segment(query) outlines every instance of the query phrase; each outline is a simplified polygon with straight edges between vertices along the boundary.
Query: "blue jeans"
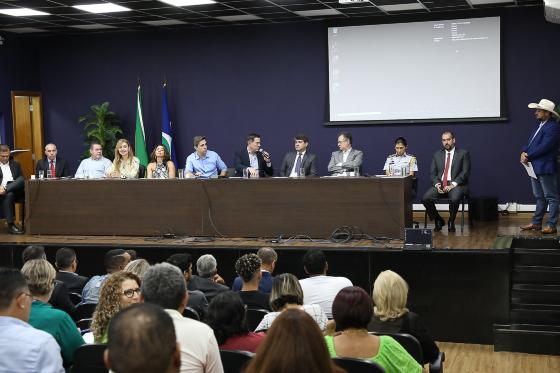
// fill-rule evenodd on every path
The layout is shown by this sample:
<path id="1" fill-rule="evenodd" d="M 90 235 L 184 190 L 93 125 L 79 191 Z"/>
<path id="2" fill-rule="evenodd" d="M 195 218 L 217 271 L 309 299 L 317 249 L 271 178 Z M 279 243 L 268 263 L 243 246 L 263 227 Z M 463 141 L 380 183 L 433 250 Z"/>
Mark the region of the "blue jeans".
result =
<path id="1" fill-rule="evenodd" d="M 558 222 L 559 206 L 559 199 L 557 185 L 557 178 L 556 174 L 540 174 L 542 175 L 537 175 L 538 179 L 531 178 L 533 193 L 536 199 L 536 208 L 535 213 L 532 219 L 532 224 L 541 225 L 548 206 L 549 208 L 549 218 L 548 225 L 555 228 Z"/>

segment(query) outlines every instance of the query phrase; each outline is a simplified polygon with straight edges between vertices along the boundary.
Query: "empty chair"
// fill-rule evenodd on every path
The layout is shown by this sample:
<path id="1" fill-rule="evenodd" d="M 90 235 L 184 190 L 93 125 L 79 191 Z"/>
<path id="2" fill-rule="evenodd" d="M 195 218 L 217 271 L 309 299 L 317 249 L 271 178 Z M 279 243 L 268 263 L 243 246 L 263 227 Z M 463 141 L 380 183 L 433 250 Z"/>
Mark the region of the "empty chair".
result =
<path id="1" fill-rule="evenodd" d="M 371 360 L 354 358 L 334 357 L 332 359 L 335 364 L 340 367 L 344 369 L 349 373 L 384 373 L 385 371 L 381 366 Z"/>
<path id="2" fill-rule="evenodd" d="M 98 304 L 89 303 L 91 304 L 79 304 L 76 308 L 73 316 L 75 321 L 76 320 L 80 320 L 90 318 L 92 317 L 94 312 L 97 305 Z"/>
<path id="3" fill-rule="evenodd" d="M 104 364 L 103 355 L 107 345 L 101 344 L 90 344 L 88 345 L 83 345 L 76 350 L 74 356 L 74 363 L 71 370 L 72 373 L 104 373 L 108 372 Z"/>
<path id="4" fill-rule="evenodd" d="M 222 363 L 224 369 L 224 373 L 240 373 L 252 358 L 253 358 L 254 354 L 250 352 L 245 351 L 231 350 L 220 350 L 220 355 Z"/>
<path id="5" fill-rule="evenodd" d="M 247 309 L 246 314 L 246 320 L 248 328 L 252 331 L 255 330 L 260 323 L 264 317 L 265 315 L 269 313 L 270 312 L 264 309 Z"/>

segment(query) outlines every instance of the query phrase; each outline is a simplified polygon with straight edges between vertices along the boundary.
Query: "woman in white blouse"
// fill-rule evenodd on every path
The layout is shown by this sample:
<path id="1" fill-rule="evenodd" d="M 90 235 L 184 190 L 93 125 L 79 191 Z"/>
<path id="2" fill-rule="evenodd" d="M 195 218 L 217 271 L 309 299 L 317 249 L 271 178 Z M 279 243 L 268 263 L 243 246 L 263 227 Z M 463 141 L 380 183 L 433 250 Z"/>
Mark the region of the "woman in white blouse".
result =
<path id="1" fill-rule="evenodd" d="M 318 304 L 303 305 L 303 292 L 298 279 L 293 274 L 285 273 L 274 277 L 270 298 L 270 306 L 273 311 L 265 315 L 261 322 L 254 331 L 268 330 L 277 316 L 283 311 L 287 309 L 296 308 L 300 309 L 308 313 L 317 323 L 322 331 L 326 329 L 328 320 L 326 315 L 322 308 Z"/>
<path id="2" fill-rule="evenodd" d="M 124 139 L 119 139 L 115 148 L 115 155 L 113 163 L 106 173 L 107 177 L 112 178 L 138 178 L 139 168 L 139 160 L 135 157 L 131 146 L 128 140 Z"/>

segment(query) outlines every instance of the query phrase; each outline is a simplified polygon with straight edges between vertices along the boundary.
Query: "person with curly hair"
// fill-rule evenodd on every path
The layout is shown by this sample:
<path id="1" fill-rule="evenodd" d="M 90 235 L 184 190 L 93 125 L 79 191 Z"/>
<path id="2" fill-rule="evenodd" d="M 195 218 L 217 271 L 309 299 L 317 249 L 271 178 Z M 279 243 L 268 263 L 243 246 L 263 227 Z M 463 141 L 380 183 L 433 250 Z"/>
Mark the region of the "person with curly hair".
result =
<path id="1" fill-rule="evenodd" d="M 239 294 L 244 304 L 251 309 L 263 309 L 270 310 L 269 300 L 269 294 L 259 291 L 259 284 L 262 277 L 261 268 L 261 259 L 255 254 L 245 254 L 236 261 L 235 266 L 236 273 L 241 277 L 243 285 Z"/>
<path id="2" fill-rule="evenodd" d="M 132 148 L 129 141 L 125 139 L 119 139 L 115 148 L 115 156 L 111 167 L 106 171 L 106 176 L 110 178 L 118 178 L 133 179 L 138 178 L 140 161 L 134 155 Z"/>
<path id="3" fill-rule="evenodd" d="M 107 343 L 107 330 L 110 320 L 121 310 L 133 304 L 140 302 L 140 291 L 141 281 L 137 275 L 129 272 L 116 272 L 109 276 L 102 286 L 100 293 L 99 302 L 94 312 L 91 327 L 95 343 Z"/>

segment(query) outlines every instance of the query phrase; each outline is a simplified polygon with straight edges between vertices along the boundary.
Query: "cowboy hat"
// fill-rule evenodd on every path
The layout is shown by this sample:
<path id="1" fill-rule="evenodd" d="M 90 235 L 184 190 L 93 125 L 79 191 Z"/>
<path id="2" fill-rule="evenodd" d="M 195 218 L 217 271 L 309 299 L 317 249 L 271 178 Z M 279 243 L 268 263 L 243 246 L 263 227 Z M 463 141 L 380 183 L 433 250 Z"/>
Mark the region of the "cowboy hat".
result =
<path id="1" fill-rule="evenodd" d="M 554 109 L 555 109 L 555 103 L 549 100 L 545 99 L 541 99 L 539 103 L 538 104 L 534 103 L 530 103 L 527 107 L 534 109 L 539 109 L 543 110 L 548 111 L 557 117 L 560 117 L 560 113 L 559 115 Z"/>

